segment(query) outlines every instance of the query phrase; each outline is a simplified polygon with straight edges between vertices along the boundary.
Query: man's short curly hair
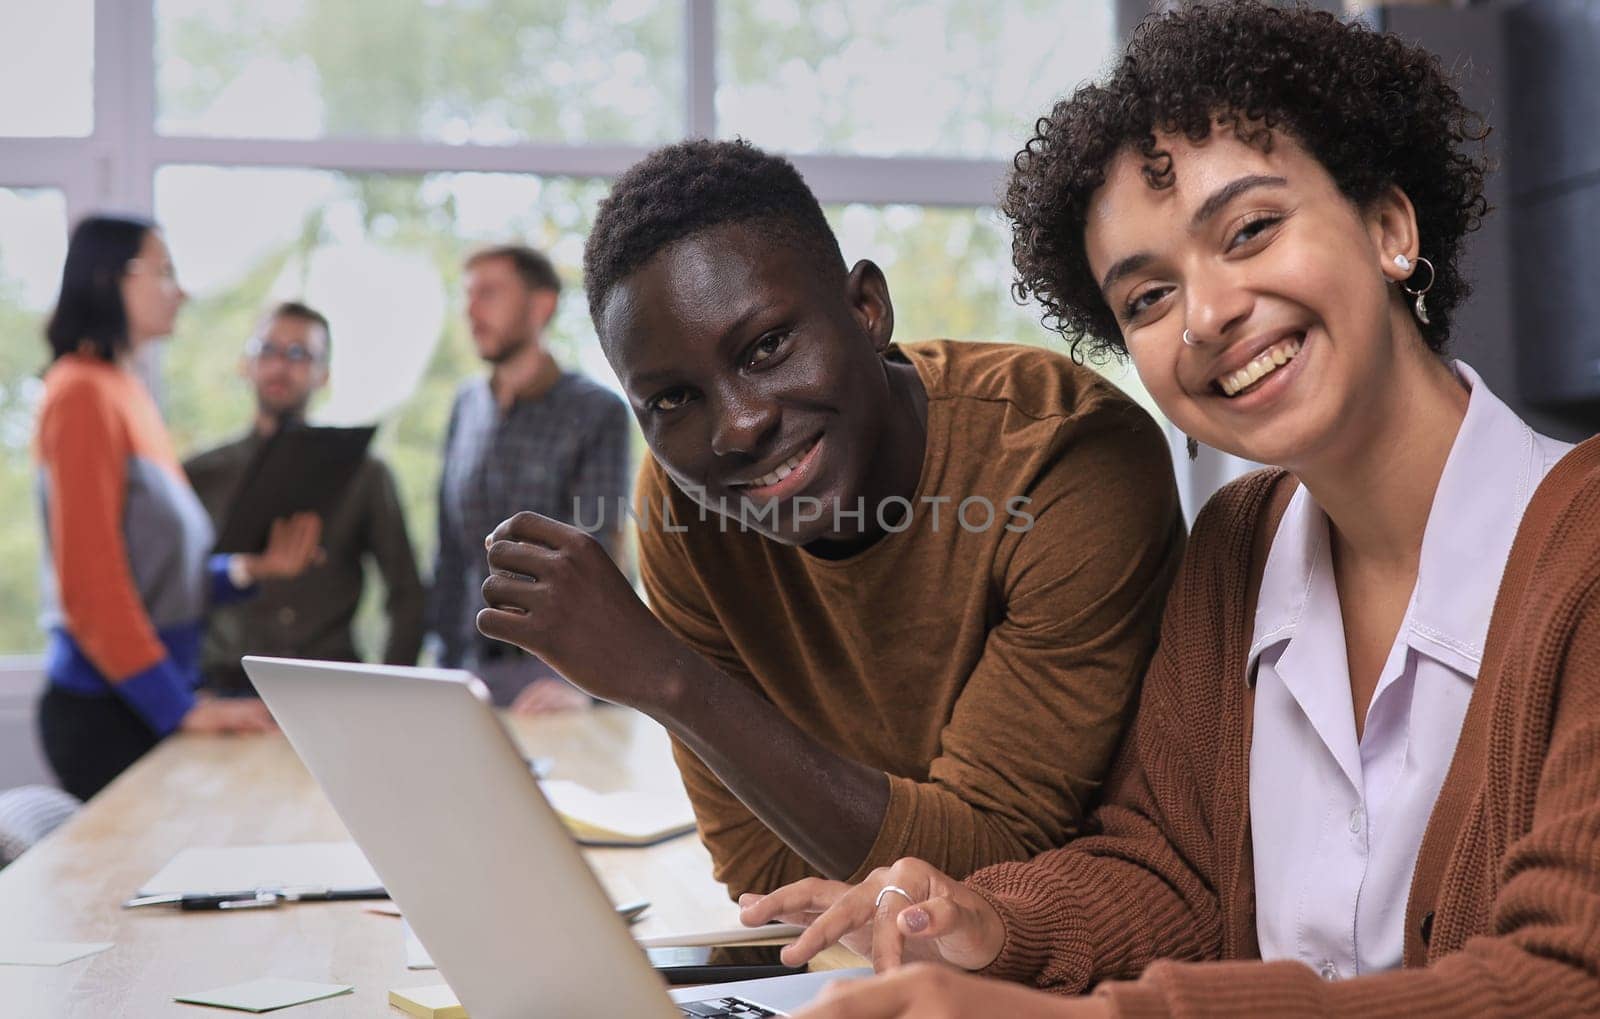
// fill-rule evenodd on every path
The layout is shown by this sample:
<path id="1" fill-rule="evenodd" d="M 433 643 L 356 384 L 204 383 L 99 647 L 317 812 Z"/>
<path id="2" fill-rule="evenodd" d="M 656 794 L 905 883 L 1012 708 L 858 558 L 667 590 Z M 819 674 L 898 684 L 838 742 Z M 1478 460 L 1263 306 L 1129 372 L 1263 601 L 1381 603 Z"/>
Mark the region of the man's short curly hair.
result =
<path id="1" fill-rule="evenodd" d="M 584 253 L 584 279 L 591 315 L 598 329 L 605 300 L 614 287 L 669 244 L 707 229 L 736 221 L 758 224 L 773 240 L 798 247 L 814 261 L 817 272 L 843 278 L 846 269 L 837 241 L 816 198 L 790 161 L 767 153 L 742 140 L 722 141 L 691 140 L 658 149 L 620 175 L 608 197 L 601 202 Z"/>
<path id="2" fill-rule="evenodd" d="M 1170 156 L 1157 148 L 1156 131 L 1204 140 L 1220 122 L 1265 151 L 1278 130 L 1292 137 L 1323 165 L 1346 197 L 1362 207 L 1396 184 L 1415 206 L 1423 254 L 1437 272 L 1427 300 L 1431 322 L 1419 326 L 1430 349 L 1442 350 L 1448 339 L 1453 312 L 1470 291 L 1458 264 L 1464 237 L 1489 209 L 1482 192 L 1487 162 L 1463 150 L 1488 135 L 1481 117 L 1467 109 L 1435 56 L 1396 37 L 1307 8 L 1275 8 L 1252 0 L 1225 0 L 1154 15 L 1138 27 L 1121 61 L 1102 82 L 1081 86 L 1037 122 L 1034 135 L 1016 157 L 1002 208 L 1014 224 L 1015 294 L 1020 301 L 1035 296 L 1044 308 L 1043 322 L 1094 354 L 1126 353 L 1117 322 L 1089 268 L 1085 245 L 1086 207 L 1117 155 L 1130 147 L 1143 155 L 1151 187 L 1171 186 Z"/>

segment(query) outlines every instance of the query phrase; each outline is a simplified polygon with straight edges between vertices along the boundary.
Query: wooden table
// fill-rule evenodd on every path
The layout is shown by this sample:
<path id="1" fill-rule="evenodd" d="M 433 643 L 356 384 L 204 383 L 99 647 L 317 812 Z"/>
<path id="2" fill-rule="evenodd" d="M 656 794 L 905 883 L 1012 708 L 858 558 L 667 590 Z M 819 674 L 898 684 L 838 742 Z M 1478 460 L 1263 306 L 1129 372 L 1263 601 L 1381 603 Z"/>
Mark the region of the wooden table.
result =
<path id="1" fill-rule="evenodd" d="M 349 835 L 286 741 L 278 736 L 228 738 L 179 735 L 165 741 L 87 805 L 79 815 L 0 874 L 0 938 L 30 941 L 94 941 L 115 943 L 107 952 L 58 967 L 0 966 L 0 1015 L 44 1018 L 230 1015 L 172 1002 L 172 996 L 269 976 L 354 985 L 354 994 L 296 1007 L 284 1014 L 295 1017 L 403 1015 L 386 1003 L 389 989 L 442 983 L 437 971 L 407 971 L 400 920 L 367 912 L 361 903 L 310 903 L 239 913 L 122 910 L 119 904 L 183 847 L 341 840 Z M 599 791 L 655 789 L 678 781 L 664 730 L 639 714 L 609 707 L 543 720 L 512 719 L 512 729 L 527 754 L 553 758 L 553 778 L 572 779 Z M 652 910 L 635 929 L 640 935 L 737 924 L 737 911 L 711 873 L 709 856 L 696 838 L 687 836 L 651 848 L 591 850 L 588 858 L 615 900 L 649 899 Z M 853 954 L 835 947 L 819 961 L 823 969 L 862 964 Z"/>

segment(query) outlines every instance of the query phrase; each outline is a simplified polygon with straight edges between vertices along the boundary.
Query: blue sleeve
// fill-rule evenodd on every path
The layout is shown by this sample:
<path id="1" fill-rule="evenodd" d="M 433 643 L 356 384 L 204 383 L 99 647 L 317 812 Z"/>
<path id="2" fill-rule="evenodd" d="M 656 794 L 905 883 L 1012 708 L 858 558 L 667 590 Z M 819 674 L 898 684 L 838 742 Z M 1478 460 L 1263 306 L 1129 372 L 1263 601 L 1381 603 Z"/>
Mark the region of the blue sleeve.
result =
<path id="1" fill-rule="evenodd" d="M 208 564 L 210 603 L 214 605 L 222 605 L 247 600 L 255 596 L 259 589 L 255 583 L 241 589 L 235 586 L 229 574 L 229 561 L 232 557 L 227 554 L 217 554 L 210 557 Z"/>
<path id="2" fill-rule="evenodd" d="M 194 684 L 183 673 L 171 658 L 167 657 L 146 669 L 112 685 L 118 694 L 158 736 L 164 736 L 175 730 L 195 703 Z"/>

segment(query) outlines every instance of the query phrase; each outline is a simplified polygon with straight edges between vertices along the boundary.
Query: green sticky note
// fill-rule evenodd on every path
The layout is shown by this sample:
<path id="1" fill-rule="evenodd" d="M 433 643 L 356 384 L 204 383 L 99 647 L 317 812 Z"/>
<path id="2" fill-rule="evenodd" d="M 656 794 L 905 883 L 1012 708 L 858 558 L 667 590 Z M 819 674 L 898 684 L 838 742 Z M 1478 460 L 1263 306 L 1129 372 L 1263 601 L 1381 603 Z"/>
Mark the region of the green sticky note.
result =
<path id="1" fill-rule="evenodd" d="M 350 993 L 354 990 L 351 985 L 336 985 L 276 978 L 261 978 L 256 980 L 176 997 L 177 1002 L 226 1008 L 255 1013 L 265 1012 Z"/>

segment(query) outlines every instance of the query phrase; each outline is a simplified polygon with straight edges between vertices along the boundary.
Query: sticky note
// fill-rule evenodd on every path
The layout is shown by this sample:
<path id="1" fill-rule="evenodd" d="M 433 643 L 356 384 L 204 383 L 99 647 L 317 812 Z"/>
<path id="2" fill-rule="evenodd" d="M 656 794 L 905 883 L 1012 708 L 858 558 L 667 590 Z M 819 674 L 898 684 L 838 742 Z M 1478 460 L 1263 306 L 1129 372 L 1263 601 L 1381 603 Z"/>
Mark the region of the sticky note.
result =
<path id="1" fill-rule="evenodd" d="M 42 942 L 0 943 L 0 965 L 37 966 L 56 966 L 104 951 L 112 947 L 112 943 Z"/>
<path id="2" fill-rule="evenodd" d="M 402 1011 L 419 1019 L 469 1019 L 468 1014 L 453 991 L 445 984 L 401 989 L 394 989 L 389 992 L 389 1003 Z"/>
<path id="3" fill-rule="evenodd" d="M 350 993 L 354 990 L 351 985 L 339 985 L 275 978 L 263 978 L 255 980 L 187 995 L 175 996 L 177 1002 L 226 1008 L 255 1013 L 265 1012 Z"/>

